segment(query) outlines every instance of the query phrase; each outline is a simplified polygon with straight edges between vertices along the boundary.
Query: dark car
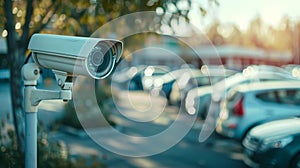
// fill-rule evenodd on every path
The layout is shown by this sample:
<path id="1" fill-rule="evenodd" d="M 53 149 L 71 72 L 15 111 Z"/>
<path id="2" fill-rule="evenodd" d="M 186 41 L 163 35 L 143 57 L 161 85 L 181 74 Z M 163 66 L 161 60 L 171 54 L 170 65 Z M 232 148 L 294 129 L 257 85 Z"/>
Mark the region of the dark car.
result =
<path id="1" fill-rule="evenodd" d="M 251 167 L 275 167 L 282 168 L 289 167 L 293 168 L 300 167 L 300 118 L 291 118 L 289 119 L 285 119 L 274 121 L 264 124 L 258 126 L 252 129 L 247 135 L 243 141 L 244 151 L 244 163 Z"/>
<path id="2" fill-rule="evenodd" d="M 145 65 L 141 65 L 137 66 L 134 66 L 125 68 L 121 70 L 117 71 L 112 74 L 112 84 L 122 89 L 135 90 L 143 90 L 142 79 L 142 75 L 147 66 Z"/>
<path id="3" fill-rule="evenodd" d="M 167 98 L 167 99 L 169 103 L 170 97 L 170 96 L 174 83 L 177 83 L 180 78 L 185 75 L 186 76 L 199 73 L 200 70 L 196 69 L 182 68 L 183 69 L 179 69 L 171 71 L 159 77 L 154 80 L 152 90 L 151 88 L 152 93 L 154 93 L 158 94 L 158 93 Z"/>

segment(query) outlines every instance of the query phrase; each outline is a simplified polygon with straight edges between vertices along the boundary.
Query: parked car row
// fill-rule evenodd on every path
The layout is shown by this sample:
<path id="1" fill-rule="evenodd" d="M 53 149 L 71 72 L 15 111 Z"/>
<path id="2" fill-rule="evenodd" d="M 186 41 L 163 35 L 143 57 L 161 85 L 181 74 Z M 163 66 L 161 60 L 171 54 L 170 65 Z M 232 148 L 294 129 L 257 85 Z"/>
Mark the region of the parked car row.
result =
<path id="1" fill-rule="evenodd" d="M 239 85 L 229 90 L 227 98 L 224 98 L 220 104 L 220 112 L 216 127 L 216 132 L 226 137 L 229 137 L 241 141 L 244 149 L 244 163 L 251 167 L 290 167 L 294 168 L 300 166 L 300 119 L 295 116 L 300 116 L 300 82 L 296 79 L 300 77 L 295 73 L 298 67 L 294 67 L 287 71 L 297 80 L 290 81 L 291 77 L 286 74 L 288 78 L 277 81 L 271 81 L 257 82 Z"/>
<path id="2" fill-rule="evenodd" d="M 204 65 L 201 69 L 189 68 L 185 67 L 180 69 L 172 70 L 170 68 L 163 66 L 149 66 L 142 65 L 128 68 L 116 73 L 114 73 L 112 79 L 113 83 L 116 83 L 124 89 L 133 90 L 143 90 L 151 93 L 152 94 L 159 94 L 166 97 L 169 103 L 175 105 L 180 105 L 182 101 L 187 94 L 190 89 L 197 87 L 211 85 L 223 79 L 236 73 L 237 71 L 225 69 L 223 66 L 209 66 Z"/>
<path id="3" fill-rule="evenodd" d="M 200 70 L 194 70 L 194 72 L 189 74 L 182 74 L 179 79 L 178 77 L 178 82 L 173 83 L 172 89 L 171 91 L 169 100 L 170 104 L 177 105 L 181 105 L 182 101 L 183 103 L 189 91 L 195 88 L 206 86 L 210 86 L 230 76 L 231 76 L 238 72 L 234 70 L 225 69 L 224 67 L 220 66 L 209 66 L 203 65 Z"/>
<path id="4" fill-rule="evenodd" d="M 151 90 L 152 87 L 153 89 L 154 81 L 155 79 L 160 77 L 165 74 L 165 73 L 170 72 L 170 68 L 165 66 L 152 66 L 140 65 L 138 66 L 134 66 L 127 68 L 124 69 L 118 72 L 115 72 L 112 76 L 112 84 L 115 84 L 122 89 L 135 90 L 147 90 L 147 91 Z"/>
<path id="5" fill-rule="evenodd" d="M 140 89 L 147 91 L 152 94 L 165 96 L 170 105 L 175 105 L 184 106 L 183 110 L 192 115 L 198 115 L 200 119 L 211 121 L 215 126 L 216 133 L 225 137 L 236 140 L 241 143 L 244 149 L 244 163 L 251 167 L 300 167 L 300 70 L 299 65 L 290 65 L 279 67 L 263 65 L 252 65 L 240 71 L 235 71 L 214 66 L 204 66 L 200 69 L 196 69 L 184 68 L 172 71 L 159 69 L 155 75 L 154 72 L 160 67 L 151 67 L 145 66 L 131 73 L 128 86 L 132 86 L 132 80 L 135 87 L 139 85 Z"/>
<path id="6" fill-rule="evenodd" d="M 112 80 L 113 82 L 122 83 L 123 89 L 134 90 L 143 90 L 155 95 L 160 95 L 165 96 L 169 104 L 184 107 L 189 114 L 193 114 L 197 113 L 202 119 L 205 119 L 208 113 L 217 113 L 212 116 L 218 117 L 219 105 L 222 99 L 227 96 L 228 91 L 235 86 L 240 84 L 260 81 L 281 80 L 298 80 L 299 78 L 295 77 L 291 71 L 291 66 L 287 66 L 288 71 L 283 68 L 273 66 L 261 65 L 253 65 L 248 67 L 241 71 L 237 71 L 226 69 L 221 66 L 202 66 L 201 69 L 189 68 L 183 68 L 175 70 L 170 70 L 170 68 L 163 66 L 149 66 L 141 65 L 137 67 L 132 67 L 125 70 L 114 74 Z"/>
<path id="7" fill-rule="evenodd" d="M 215 121 L 216 127 L 215 132 L 227 138 L 233 139 L 242 144 L 244 151 L 244 163 L 251 167 L 300 167 L 300 117 L 300 87 L 300 83 L 298 70 L 297 66 L 278 67 L 266 66 L 251 66 L 244 69 L 242 73 L 237 73 L 212 86 L 200 87 L 192 89 L 185 100 L 187 112 L 191 114 L 206 114 L 210 121 Z"/>
<path id="8" fill-rule="evenodd" d="M 220 81 L 213 85 L 208 86 L 204 87 L 199 87 L 192 89 L 188 92 L 187 98 L 185 100 L 185 106 L 188 113 L 193 114 L 197 113 L 204 120 L 209 112 L 211 117 L 217 117 L 220 110 L 219 106 L 222 100 L 228 95 L 228 91 L 234 87 L 241 84 L 248 83 L 268 81 L 283 80 L 299 80 L 294 77 L 287 71 L 281 68 L 272 66 L 262 65 L 253 65 L 246 68 L 241 72 L 239 72 Z"/>

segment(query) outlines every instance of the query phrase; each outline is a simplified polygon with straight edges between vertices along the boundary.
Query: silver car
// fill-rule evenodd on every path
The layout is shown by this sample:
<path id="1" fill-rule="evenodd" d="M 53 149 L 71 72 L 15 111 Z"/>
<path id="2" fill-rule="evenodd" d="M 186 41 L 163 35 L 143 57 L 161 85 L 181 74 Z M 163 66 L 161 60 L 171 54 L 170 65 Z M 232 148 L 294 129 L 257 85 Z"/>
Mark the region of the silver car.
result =
<path id="1" fill-rule="evenodd" d="M 290 167 L 292 168 L 299 167 L 300 163 L 300 147 L 299 143 L 300 139 L 300 117 L 293 117 L 288 119 L 278 120 L 266 123 L 258 126 L 252 129 L 247 135 L 243 141 L 244 152 L 244 156 L 243 160 L 245 164 L 251 167 L 274 167 L 272 168 Z"/>
<path id="2" fill-rule="evenodd" d="M 194 71 L 192 72 L 194 73 L 186 73 L 184 74 L 182 73 L 180 78 L 173 84 L 171 93 L 170 94 L 170 104 L 177 105 L 181 105 L 181 101 L 185 99 L 189 91 L 193 89 L 193 88 L 200 87 L 209 86 L 214 84 L 228 77 L 237 73 L 237 71 L 228 69 L 225 69 L 221 66 L 209 66 L 203 65 L 200 70 Z"/>
<path id="3" fill-rule="evenodd" d="M 262 81 L 285 80 L 299 80 L 292 76 L 290 72 L 287 71 L 282 68 L 272 66 L 262 65 L 252 65 L 244 69 L 242 73 L 238 73 L 227 78 L 211 86 L 201 87 L 195 88 L 190 90 L 185 101 L 185 106 L 188 113 L 193 114 L 197 113 L 201 118 L 205 119 L 208 113 L 209 113 L 211 117 L 218 117 L 219 109 L 219 105 L 221 101 L 227 94 L 228 90 L 237 85 L 245 83 L 258 82 Z M 212 114 L 216 112 L 218 114 Z"/>
<path id="4" fill-rule="evenodd" d="M 300 81 L 268 81 L 266 82 L 260 82 L 245 84 L 240 85 L 235 87 L 230 90 L 226 99 L 224 99 L 220 105 L 221 110 L 217 122 L 216 132 L 220 134 L 234 139 L 241 140 L 246 134 L 250 129 L 257 125 L 270 121 L 287 117 L 295 116 L 300 114 Z"/>

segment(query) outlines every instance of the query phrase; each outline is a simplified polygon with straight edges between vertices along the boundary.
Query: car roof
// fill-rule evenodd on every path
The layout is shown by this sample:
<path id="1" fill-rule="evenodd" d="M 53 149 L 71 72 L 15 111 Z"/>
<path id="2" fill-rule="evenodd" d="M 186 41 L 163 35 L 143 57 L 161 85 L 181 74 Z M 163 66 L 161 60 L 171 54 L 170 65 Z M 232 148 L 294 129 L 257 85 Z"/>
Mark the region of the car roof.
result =
<path id="1" fill-rule="evenodd" d="M 224 76 L 224 78 L 227 76 L 231 75 L 235 73 L 236 73 L 236 71 L 225 69 L 219 69 L 221 68 L 215 69 L 209 69 L 209 71 L 208 72 L 204 72 L 199 69 L 187 68 L 183 68 L 185 69 L 180 69 L 169 72 L 165 74 L 160 77 L 164 82 L 168 82 L 175 79 L 179 78 L 186 75 L 189 75 L 190 78 L 195 78 L 205 76 Z"/>
<path id="2" fill-rule="evenodd" d="M 293 89 L 295 88 L 300 89 L 300 81 L 263 81 L 259 82 L 253 82 L 245 84 L 241 84 L 236 86 L 232 89 L 237 90 L 240 92 L 248 92 L 255 91 L 266 90 L 283 89 Z"/>
<path id="3" fill-rule="evenodd" d="M 162 81 L 167 82 L 171 82 L 169 81 L 175 80 L 179 78 L 184 75 L 192 73 L 193 74 L 198 72 L 199 70 L 200 69 L 195 69 L 183 68 L 185 69 L 180 69 L 171 71 L 159 77 Z"/>

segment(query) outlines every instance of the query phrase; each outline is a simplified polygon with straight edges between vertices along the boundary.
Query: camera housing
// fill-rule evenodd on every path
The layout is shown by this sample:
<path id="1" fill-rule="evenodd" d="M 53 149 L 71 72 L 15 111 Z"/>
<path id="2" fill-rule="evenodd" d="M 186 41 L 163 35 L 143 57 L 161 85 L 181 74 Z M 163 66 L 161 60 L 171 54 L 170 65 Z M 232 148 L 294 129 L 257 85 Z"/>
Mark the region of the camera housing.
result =
<path id="1" fill-rule="evenodd" d="M 101 79 L 106 77 L 112 72 L 114 68 L 116 63 L 120 60 L 122 54 L 123 48 L 123 44 L 121 41 L 112 39 L 92 38 L 88 37 L 64 36 L 64 35 L 40 34 L 34 34 L 31 38 L 28 47 L 29 50 L 31 50 L 33 58 L 36 64 L 41 67 L 51 69 L 57 71 L 65 72 L 69 75 L 75 76 L 80 75 L 89 76 L 95 79 Z"/>

